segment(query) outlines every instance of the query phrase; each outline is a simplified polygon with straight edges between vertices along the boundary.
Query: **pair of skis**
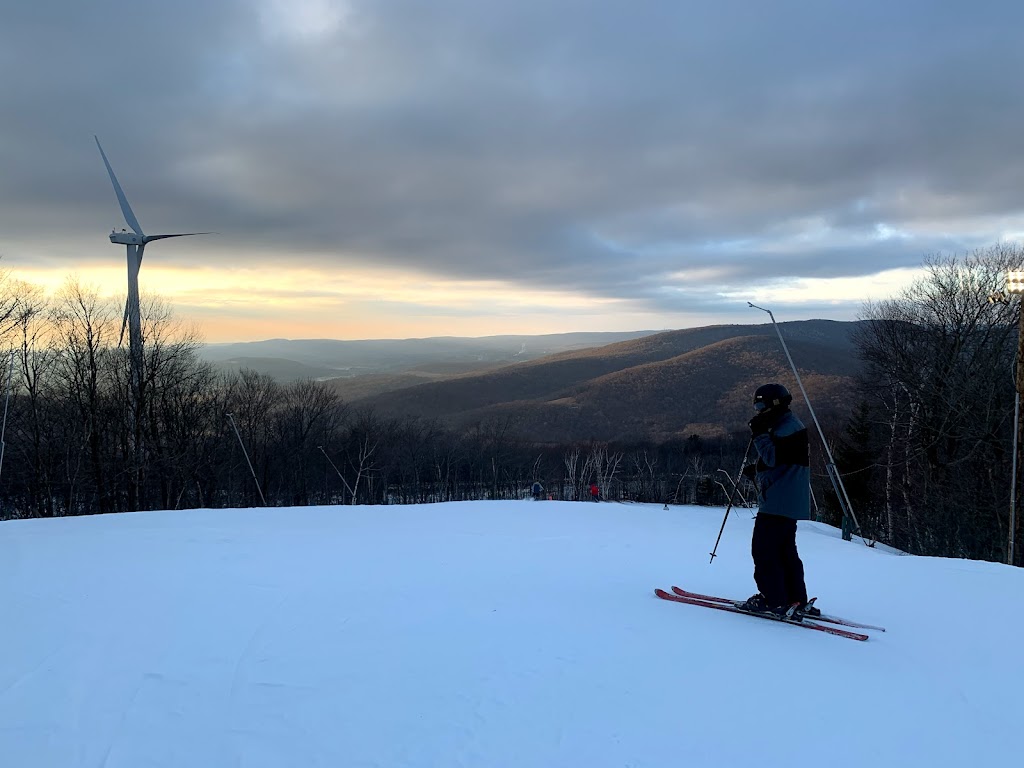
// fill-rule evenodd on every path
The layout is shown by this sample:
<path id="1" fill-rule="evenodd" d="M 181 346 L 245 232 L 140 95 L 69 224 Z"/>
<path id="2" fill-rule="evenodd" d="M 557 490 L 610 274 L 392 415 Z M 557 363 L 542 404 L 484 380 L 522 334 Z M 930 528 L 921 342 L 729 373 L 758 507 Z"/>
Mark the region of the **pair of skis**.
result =
<path id="1" fill-rule="evenodd" d="M 673 585 L 671 593 L 661 589 L 655 589 L 655 594 L 661 599 L 763 618 L 793 625 L 851 639 L 863 641 L 868 639 L 869 635 L 840 627 L 881 631 L 886 631 L 883 627 L 857 622 L 825 614 L 817 615 L 812 618 L 797 618 L 790 616 L 777 616 L 773 614 L 748 611 L 740 607 L 740 602 L 725 598 L 689 592 Z"/>

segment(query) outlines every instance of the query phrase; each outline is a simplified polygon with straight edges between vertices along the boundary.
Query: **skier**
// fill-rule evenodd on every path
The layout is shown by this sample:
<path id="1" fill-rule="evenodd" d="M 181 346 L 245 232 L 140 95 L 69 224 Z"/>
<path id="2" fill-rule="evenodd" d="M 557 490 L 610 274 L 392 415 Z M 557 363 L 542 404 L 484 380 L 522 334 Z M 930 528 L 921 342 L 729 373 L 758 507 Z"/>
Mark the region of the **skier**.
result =
<path id="1" fill-rule="evenodd" d="M 757 388 L 754 397 L 755 416 L 748 422 L 758 457 L 756 464 L 744 467 L 744 475 L 756 482 L 759 505 L 752 538 L 751 550 L 754 563 L 754 578 L 759 592 L 738 606 L 746 610 L 783 616 L 792 608 L 794 616 L 820 615 L 818 608 L 808 607 L 803 565 L 798 555 L 796 543 L 797 521 L 810 519 L 809 487 L 810 476 L 808 435 L 804 424 L 789 410 L 792 396 L 782 384 L 770 383 Z"/>
<path id="2" fill-rule="evenodd" d="M 601 501 L 600 494 L 600 488 L 596 482 L 591 482 L 590 489 L 591 499 L 596 502 Z"/>
<path id="3" fill-rule="evenodd" d="M 542 485 L 539 481 L 534 481 L 531 488 L 531 494 L 534 500 L 541 500 L 542 498 L 544 489 Z"/>

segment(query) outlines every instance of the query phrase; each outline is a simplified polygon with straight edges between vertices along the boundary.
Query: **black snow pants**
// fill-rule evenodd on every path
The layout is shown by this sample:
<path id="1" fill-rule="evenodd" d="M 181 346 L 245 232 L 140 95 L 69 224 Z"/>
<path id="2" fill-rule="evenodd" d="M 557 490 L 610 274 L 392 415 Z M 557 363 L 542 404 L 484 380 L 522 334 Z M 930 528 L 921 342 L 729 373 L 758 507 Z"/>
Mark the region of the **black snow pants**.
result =
<path id="1" fill-rule="evenodd" d="M 754 578 L 759 591 L 769 606 L 790 605 L 794 603 L 805 603 L 807 599 L 803 565 L 797 551 L 796 542 L 797 520 L 770 514 L 758 514 L 755 521 L 752 542 L 752 553 L 754 564 Z"/>

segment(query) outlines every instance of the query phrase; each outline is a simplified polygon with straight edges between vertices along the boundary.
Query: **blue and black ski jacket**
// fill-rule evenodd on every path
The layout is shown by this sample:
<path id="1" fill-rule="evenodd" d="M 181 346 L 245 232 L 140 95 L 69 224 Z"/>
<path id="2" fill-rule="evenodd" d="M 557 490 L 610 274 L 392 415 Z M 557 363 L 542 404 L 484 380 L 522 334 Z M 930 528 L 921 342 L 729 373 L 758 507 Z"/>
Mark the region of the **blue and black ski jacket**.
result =
<path id="1" fill-rule="evenodd" d="M 804 424 L 788 409 L 780 413 L 779 418 L 767 433 L 753 437 L 758 456 L 756 468 L 759 507 L 757 512 L 801 520 L 810 519 L 810 482 L 808 434 Z"/>

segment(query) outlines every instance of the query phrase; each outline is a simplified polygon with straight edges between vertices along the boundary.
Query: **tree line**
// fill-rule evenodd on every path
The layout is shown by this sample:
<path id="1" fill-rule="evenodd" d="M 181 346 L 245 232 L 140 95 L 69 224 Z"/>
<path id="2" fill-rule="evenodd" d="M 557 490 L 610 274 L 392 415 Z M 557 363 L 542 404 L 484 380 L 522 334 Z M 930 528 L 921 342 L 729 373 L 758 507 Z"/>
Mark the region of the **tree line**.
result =
<path id="1" fill-rule="evenodd" d="M 543 484 L 545 499 L 586 500 L 593 481 L 611 501 L 753 506 L 757 495 L 745 479 L 734 486 L 749 438 L 744 429 L 722 438 L 691 437 L 665 442 L 538 444 L 520 435 L 514 419 L 482 422 L 456 433 L 435 419 L 393 417 L 343 401 L 330 383 L 307 380 L 286 384 L 250 370 L 225 373 L 200 358 L 197 332 L 179 322 L 161 299 L 149 297 L 143 306 L 144 374 L 139 400 L 130 397 L 129 364 L 120 308 L 72 279 L 54 296 L 0 274 L 0 334 L 12 355 L 3 363 L 5 427 L 0 449 L 0 516 L 5 519 L 206 507 L 383 504 L 524 498 L 535 481 Z M 999 246 L 967 256 L 928 258 L 922 278 L 900 297 L 866 306 L 858 345 L 865 371 L 850 395 L 850 420 L 822 425 L 865 536 L 910 552 L 1006 561 L 1015 392 L 1013 375 L 1020 301 L 988 301 L 1003 285 L 1004 274 L 1024 261 L 1016 247 Z M 819 520 L 841 523 L 820 450 L 813 450 L 812 495 Z M 1019 515 L 1016 562 L 1020 562 Z"/>
<path id="2" fill-rule="evenodd" d="M 176 320 L 164 302 L 150 298 L 143 307 L 144 363 L 140 397 L 131 397 L 128 359 L 119 307 L 72 280 L 53 299 L 7 275 L 1 276 L 0 330 L 12 356 L 3 367 L 5 423 L 0 481 L 0 514 L 3 518 L 46 517 L 159 509 L 273 505 L 418 503 L 473 499 L 521 499 L 538 480 L 553 499 L 587 499 L 591 482 L 598 482 L 607 498 L 723 504 L 723 489 L 711 476 L 710 453 L 728 454 L 730 441 L 717 447 L 695 438 L 676 445 L 537 445 L 518 436 L 514 420 L 483 422 L 457 433 L 435 420 L 392 417 L 344 402 L 330 383 L 308 380 L 285 384 L 251 370 L 226 373 L 200 358 L 196 333 Z"/>
<path id="3" fill-rule="evenodd" d="M 1006 272 L 1022 269 L 1024 252 L 1016 245 L 1002 244 L 962 256 L 936 256 L 925 259 L 922 276 L 895 298 L 867 305 L 856 342 L 864 367 L 855 392 L 851 392 L 852 413 L 846 428 L 838 437 L 834 456 L 866 535 L 912 553 L 991 560 L 1007 562 L 1010 538 L 1015 542 L 1014 564 L 1021 564 L 1020 492 L 1016 492 L 1014 529 L 1010 531 L 1014 432 L 1020 428 L 1015 415 L 1016 371 L 1021 298 L 1005 296 Z M 826 497 L 832 522 L 837 519 L 834 494 Z M 1018 439 L 1017 488 L 1021 474 L 1020 443 Z"/>

